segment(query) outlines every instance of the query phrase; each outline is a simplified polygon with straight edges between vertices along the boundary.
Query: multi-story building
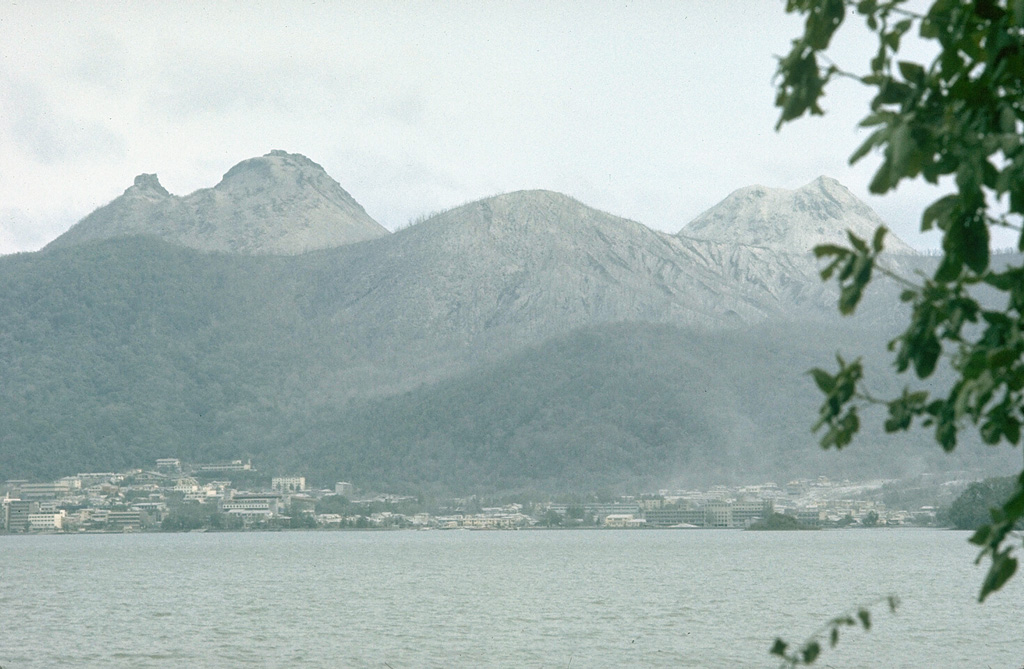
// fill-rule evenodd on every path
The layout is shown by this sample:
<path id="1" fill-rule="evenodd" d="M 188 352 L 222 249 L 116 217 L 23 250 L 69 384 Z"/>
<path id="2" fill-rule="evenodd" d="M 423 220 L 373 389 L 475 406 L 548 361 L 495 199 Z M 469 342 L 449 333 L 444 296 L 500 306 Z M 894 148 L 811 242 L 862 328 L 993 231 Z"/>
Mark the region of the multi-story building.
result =
<path id="1" fill-rule="evenodd" d="M 806 525 L 813 526 L 819 526 L 823 524 L 826 519 L 826 511 L 816 506 L 807 507 L 796 509 L 794 514 L 798 521 Z"/>
<path id="2" fill-rule="evenodd" d="M 198 491 L 199 489 L 198 481 L 192 477 L 184 477 L 178 479 L 175 484 L 171 489 L 176 492 L 186 493 L 192 493 Z"/>
<path id="3" fill-rule="evenodd" d="M 758 519 L 768 518 L 774 508 L 771 500 L 740 501 L 712 499 L 699 503 L 688 501 L 682 501 L 659 508 L 646 510 L 643 515 L 648 525 L 658 527 L 692 526 L 706 528 L 742 528 L 748 526 Z"/>
<path id="4" fill-rule="evenodd" d="M 198 471 L 205 472 L 243 471 L 248 471 L 252 470 L 251 461 L 242 462 L 241 460 L 233 460 L 233 461 L 222 463 L 201 464 Z"/>
<path id="5" fill-rule="evenodd" d="M 708 502 L 705 506 L 705 527 L 721 529 L 734 527 L 733 510 L 731 502 L 722 500 L 715 500 Z"/>
<path id="6" fill-rule="evenodd" d="M 181 473 L 181 461 L 177 458 L 160 458 L 156 460 L 157 470 L 166 473 Z"/>
<path id="7" fill-rule="evenodd" d="M 296 476 L 290 477 L 273 477 L 271 480 L 271 489 L 276 492 L 283 493 L 304 491 L 306 488 L 306 481 L 304 477 Z"/>
<path id="8" fill-rule="evenodd" d="M 111 472 L 96 472 L 94 473 L 78 473 L 75 478 L 80 479 L 82 487 L 94 486 L 122 479 L 121 475 Z"/>
<path id="9" fill-rule="evenodd" d="M 774 506 L 772 500 L 739 500 L 732 503 L 732 518 L 735 526 L 743 528 L 748 527 L 755 522 L 759 520 L 767 520 L 773 512 Z"/>
<path id="10" fill-rule="evenodd" d="M 268 520 L 278 515 L 279 511 L 280 496 L 275 494 L 236 494 L 230 499 L 226 499 L 221 502 L 221 511 L 231 516 L 240 518 L 247 524 L 257 521 Z"/>
<path id="11" fill-rule="evenodd" d="M 30 500 L 9 499 L 5 498 L 3 501 L 3 527 L 5 531 L 12 532 L 23 532 L 31 529 L 30 515 L 38 512 L 38 503 Z"/>
<path id="12" fill-rule="evenodd" d="M 62 498 L 68 496 L 71 492 L 71 483 L 67 480 L 60 480 L 43 483 L 22 483 L 18 489 L 20 498 L 30 500 Z"/>
<path id="13" fill-rule="evenodd" d="M 142 522 L 140 509 L 132 509 L 124 511 L 110 511 L 107 518 L 107 524 L 108 528 L 117 530 L 140 529 Z"/>
<path id="14" fill-rule="evenodd" d="M 644 519 L 635 518 L 633 514 L 610 514 L 604 517 L 604 526 L 611 528 L 637 528 L 642 527 L 646 524 Z"/>
<path id="15" fill-rule="evenodd" d="M 31 531 L 44 531 L 63 530 L 66 514 L 62 509 L 59 513 L 41 513 L 37 512 L 28 514 L 28 526 Z"/>
<path id="16" fill-rule="evenodd" d="M 646 510 L 643 515 L 649 526 L 658 527 L 672 527 L 681 526 L 704 527 L 705 519 L 705 511 L 702 505 L 685 502 L 654 509 Z"/>

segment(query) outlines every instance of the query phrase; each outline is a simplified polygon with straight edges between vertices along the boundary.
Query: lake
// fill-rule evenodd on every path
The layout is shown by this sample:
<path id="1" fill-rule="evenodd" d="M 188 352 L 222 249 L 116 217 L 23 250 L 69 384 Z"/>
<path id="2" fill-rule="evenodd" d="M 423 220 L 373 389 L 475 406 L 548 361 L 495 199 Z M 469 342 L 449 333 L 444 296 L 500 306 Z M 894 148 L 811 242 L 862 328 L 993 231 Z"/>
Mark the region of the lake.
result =
<path id="1" fill-rule="evenodd" d="M 903 601 L 895 615 L 883 604 L 874 605 L 872 631 L 850 630 L 817 663 L 823 667 L 983 667 L 1020 669 L 1024 664 L 1024 574 L 982 605 L 975 600 L 985 567 L 972 564 L 976 551 L 963 531 L 877 529 L 807 532 L 675 531 L 669 530 L 310 532 L 0 536 L 0 664 L 5 669 L 36 667 L 364 667 L 402 669 L 429 667 L 775 667 L 767 651 L 776 635 L 798 643 L 833 616 L 892 593 Z"/>

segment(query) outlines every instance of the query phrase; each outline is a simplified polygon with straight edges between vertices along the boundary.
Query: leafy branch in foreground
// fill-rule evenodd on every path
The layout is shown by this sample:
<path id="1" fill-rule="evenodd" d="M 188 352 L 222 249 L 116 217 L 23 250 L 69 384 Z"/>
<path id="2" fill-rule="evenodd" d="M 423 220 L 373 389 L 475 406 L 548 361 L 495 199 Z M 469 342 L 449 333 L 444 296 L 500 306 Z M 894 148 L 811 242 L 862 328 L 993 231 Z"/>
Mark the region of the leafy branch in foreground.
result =
<path id="1" fill-rule="evenodd" d="M 881 228 L 870 243 L 849 234 L 850 246 L 828 245 L 815 248 L 816 257 L 827 261 L 821 277 L 840 283 L 839 310 L 852 315 L 876 272 L 895 278 L 903 285 L 901 300 L 912 308 L 908 327 L 889 344 L 897 373 L 910 372 L 920 380 L 932 378 L 940 365 L 953 373 L 945 391 L 904 390 L 898 398 L 876 399 L 865 389 L 862 362 L 840 359 L 834 374 L 818 368 L 809 372 L 825 397 L 815 430 L 825 429 L 821 447 L 844 448 L 861 427 L 860 410 L 871 404 L 887 407 L 886 432 L 899 432 L 918 426 L 934 431 L 935 440 L 946 452 L 955 449 L 960 429 L 975 428 L 985 443 L 1019 445 L 1024 412 L 1024 271 L 1019 254 L 992 263 L 990 228 L 1020 230 L 1024 207 L 1024 0 L 935 0 L 925 13 L 909 11 L 904 0 L 787 0 L 787 11 L 805 15 L 804 34 L 793 41 L 790 52 L 779 60 L 776 104 L 781 110 L 778 127 L 799 117 L 825 113 L 819 103 L 828 84 L 837 76 L 853 78 L 874 91 L 868 115 L 859 124 L 871 132 L 850 158 L 851 163 L 878 152 L 882 160 L 869 185 L 870 192 L 884 195 L 906 179 L 951 186 L 954 190 L 927 206 L 921 217 L 921 231 L 936 229 L 942 233 L 942 256 L 933 273 L 918 286 L 896 276 L 880 259 L 885 231 Z M 1006 541 L 1024 514 L 1024 471 L 1011 495 L 970 540 L 982 548 L 977 560 L 990 559 L 990 568 L 980 588 L 979 601 L 1001 588 L 1014 573 L 1018 563 Z M 860 17 L 879 41 L 863 75 L 842 69 L 823 53 L 848 16 Z M 913 34 L 937 47 L 937 56 L 928 64 L 898 58 L 902 41 Z M 1024 251 L 1024 235 L 1019 235 L 1018 251 Z"/>
<path id="2" fill-rule="evenodd" d="M 813 664 L 823 650 L 822 641 L 827 635 L 829 648 L 834 648 L 838 643 L 841 629 L 845 627 L 855 628 L 859 626 L 865 631 L 869 631 L 872 625 L 870 608 L 879 603 L 886 602 L 891 613 L 895 613 L 900 601 L 896 596 L 890 595 L 869 604 L 857 607 L 855 611 L 846 612 L 830 620 L 815 632 L 799 647 L 794 647 L 777 637 L 769 653 L 781 659 L 780 667 L 794 667 Z"/>

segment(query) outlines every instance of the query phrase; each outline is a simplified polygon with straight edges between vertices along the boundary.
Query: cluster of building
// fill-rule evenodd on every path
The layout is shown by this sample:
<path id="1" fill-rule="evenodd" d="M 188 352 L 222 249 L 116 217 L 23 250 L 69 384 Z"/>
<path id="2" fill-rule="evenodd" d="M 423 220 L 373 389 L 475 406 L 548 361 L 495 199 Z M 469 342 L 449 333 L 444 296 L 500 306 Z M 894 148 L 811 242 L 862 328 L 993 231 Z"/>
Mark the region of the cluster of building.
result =
<path id="1" fill-rule="evenodd" d="M 891 510 L 864 495 L 872 484 L 835 484 L 826 479 L 795 481 L 781 487 L 772 483 L 741 487 L 716 487 L 709 490 L 663 490 L 655 494 L 621 497 L 613 501 L 568 503 L 546 502 L 483 507 L 470 500 L 453 500 L 438 508 L 424 510 L 413 498 L 377 494 L 359 499 L 352 483 L 338 482 L 333 489 L 310 489 L 304 476 L 273 477 L 267 490 L 239 490 L 228 480 L 213 480 L 223 474 L 237 480 L 239 474 L 256 473 L 250 462 L 237 461 L 184 466 L 178 458 L 157 459 L 155 469 L 112 473 L 82 473 L 48 482 L 8 480 L 0 490 L 3 497 L 0 529 L 7 532 L 141 531 L 151 529 L 199 529 L 210 526 L 211 517 L 220 519 L 214 527 L 234 529 L 283 527 L 457 529 L 516 529 L 540 526 L 599 526 L 613 528 L 744 528 L 775 513 L 789 514 L 809 526 L 856 524 L 927 524 L 935 519 L 935 509 Z M 194 510 L 191 524 L 180 522 L 184 509 Z"/>
<path id="2" fill-rule="evenodd" d="M 3 495 L 0 529 L 8 532 L 73 531 L 134 531 L 157 527 L 173 508 L 189 502 L 195 502 L 225 516 L 238 519 L 243 527 L 279 517 L 283 509 L 282 502 L 288 496 L 305 490 L 305 479 L 301 477 L 272 478 L 271 491 L 250 492 L 234 490 L 230 481 L 208 480 L 211 475 L 254 471 L 250 462 L 236 461 L 195 465 L 186 473 L 179 459 L 158 459 L 154 470 L 134 470 L 126 472 L 99 472 L 81 473 L 47 482 L 32 482 L 24 480 L 7 480 L 0 490 Z"/>

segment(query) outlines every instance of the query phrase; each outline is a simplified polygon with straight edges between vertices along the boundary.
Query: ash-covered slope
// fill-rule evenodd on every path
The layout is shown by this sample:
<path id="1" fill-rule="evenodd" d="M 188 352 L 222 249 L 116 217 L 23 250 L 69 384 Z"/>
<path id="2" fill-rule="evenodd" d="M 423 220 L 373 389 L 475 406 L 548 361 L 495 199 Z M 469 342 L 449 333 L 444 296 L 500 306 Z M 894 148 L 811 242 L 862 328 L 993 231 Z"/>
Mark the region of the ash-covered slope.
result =
<path id="1" fill-rule="evenodd" d="M 600 323 L 638 321 L 732 328 L 773 317 L 818 318 L 833 312 L 834 292 L 820 282 L 813 263 L 757 249 L 672 236 L 588 207 L 567 196 L 549 191 L 521 191 L 493 197 L 445 212 L 384 239 L 320 256 L 315 307 L 339 322 L 373 327 L 376 339 L 407 335 L 457 342 L 500 336 L 522 343 Z"/>
<path id="2" fill-rule="evenodd" d="M 387 235 L 388 231 L 371 218 L 359 204 L 316 163 L 301 155 L 273 151 L 265 156 L 244 161 L 231 168 L 216 186 L 181 197 L 170 194 L 159 182 L 155 174 L 141 174 L 123 195 L 92 213 L 51 243 L 49 247 L 61 247 L 92 240 L 135 235 L 150 235 L 197 250 L 246 254 L 274 254 L 293 255 L 317 249 L 331 248 Z"/>
<path id="3" fill-rule="evenodd" d="M 846 230 L 850 230 L 860 237 L 870 240 L 876 229 L 884 223 L 873 210 L 854 196 L 836 180 L 823 176 L 797 190 L 773 189 L 752 185 L 733 192 L 721 202 L 698 216 L 679 232 L 679 236 L 717 241 L 723 243 L 767 248 L 777 253 L 810 253 L 815 245 L 828 243 L 848 245 Z M 885 247 L 890 255 L 917 255 L 912 248 L 890 232 L 885 239 Z"/>

